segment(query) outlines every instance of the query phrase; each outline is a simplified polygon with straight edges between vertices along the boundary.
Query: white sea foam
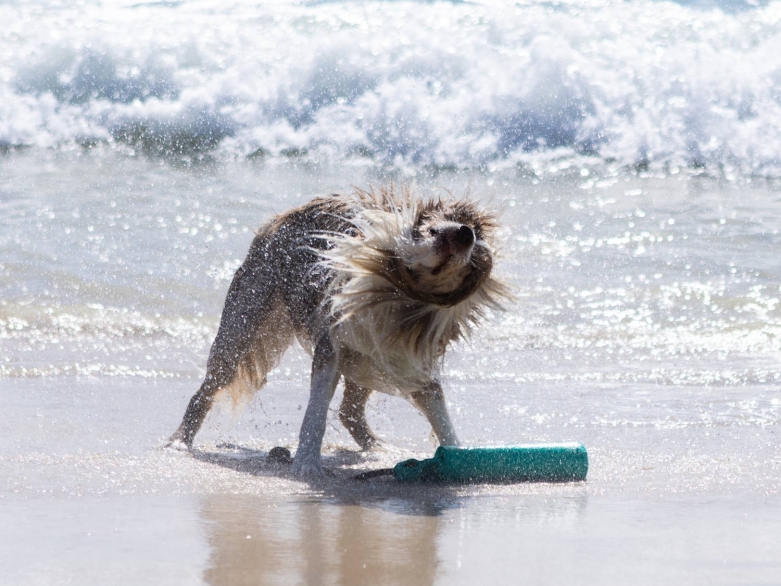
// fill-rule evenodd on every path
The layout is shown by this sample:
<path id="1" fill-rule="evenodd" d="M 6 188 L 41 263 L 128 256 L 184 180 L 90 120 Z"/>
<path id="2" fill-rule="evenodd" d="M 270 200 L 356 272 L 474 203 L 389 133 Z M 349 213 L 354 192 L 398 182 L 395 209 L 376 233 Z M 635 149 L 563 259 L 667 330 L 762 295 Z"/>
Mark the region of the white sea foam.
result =
<path id="1" fill-rule="evenodd" d="M 54 0 L 31 2 L 15 0 L 0 7 L 0 148 L 45 147 L 102 142 L 138 151 L 191 157 L 209 153 L 217 157 L 286 156 L 368 157 L 379 162 L 408 166 L 491 166 L 533 161 L 542 157 L 595 157 L 624 165 L 699 166 L 748 174 L 781 176 L 781 38 L 777 33 L 781 17 L 781 1 L 758 5 L 688 5 L 659 1 L 579 0 L 517 3 L 327 2 L 226 3 L 209 0 L 187 2 L 91 1 L 72 5 Z"/>

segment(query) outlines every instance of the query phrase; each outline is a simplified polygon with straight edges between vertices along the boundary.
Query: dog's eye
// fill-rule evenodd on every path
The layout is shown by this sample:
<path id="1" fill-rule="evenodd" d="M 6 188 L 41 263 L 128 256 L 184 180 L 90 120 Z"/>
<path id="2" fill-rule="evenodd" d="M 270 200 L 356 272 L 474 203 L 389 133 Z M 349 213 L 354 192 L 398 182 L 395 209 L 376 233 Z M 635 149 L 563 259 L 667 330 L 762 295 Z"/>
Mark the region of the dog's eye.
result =
<path id="1" fill-rule="evenodd" d="M 428 230 L 429 235 L 434 236 L 436 236 L 439 232 L 439 230 L 435 228 L 431 227 Z"/>

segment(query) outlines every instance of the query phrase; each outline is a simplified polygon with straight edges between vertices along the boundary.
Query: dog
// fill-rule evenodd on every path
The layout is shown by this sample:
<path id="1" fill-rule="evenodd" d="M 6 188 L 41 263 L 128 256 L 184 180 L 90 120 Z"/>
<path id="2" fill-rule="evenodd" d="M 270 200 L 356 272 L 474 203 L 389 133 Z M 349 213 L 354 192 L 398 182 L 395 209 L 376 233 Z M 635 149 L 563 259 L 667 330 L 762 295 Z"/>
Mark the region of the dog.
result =
<path id="1" fill-rule="evenodd" d="M 218 392 L 246 398 L 266 384 L 266 376 L 296 338 L 312 357 L 310 393 L 291 470 L 297 475 L 322 475 L 321 453 L 328 408 L 340 378 L 344 377 L 344 397 L 338 412 L 340 421 L 363 450 L 379 444 L 365 417 L 365 405 L 373 390 L 399 396 L 411 402 L 427 419 L 441 446 L 460 444 L 447 410 L 439 375 L 447 346 L 468 334 L 484 317 L 487 309 L 500 309 L 508 291 L 492 274 L 495 216 L 467 200 L 421 199 L 406 188 L 389 187 L 319 198 L 273 218 L 258 230 L 245 260 L 236 272 L 227 295 L 218 332 L 208 356 L 206 378 L 189 403 L 179 428 L 168 441 L 171 446 L 189 450 Z"/>

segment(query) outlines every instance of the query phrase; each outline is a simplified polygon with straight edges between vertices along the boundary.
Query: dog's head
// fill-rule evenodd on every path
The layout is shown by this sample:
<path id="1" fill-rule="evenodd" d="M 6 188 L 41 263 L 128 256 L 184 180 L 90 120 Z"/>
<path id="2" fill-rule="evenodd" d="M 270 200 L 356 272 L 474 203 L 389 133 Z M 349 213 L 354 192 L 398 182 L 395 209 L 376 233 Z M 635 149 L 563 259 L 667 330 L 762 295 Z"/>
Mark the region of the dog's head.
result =
<path id="1" fill-rule="evenodd" d="M 337 317 L 334 326 L 358 351 L 372 353 L 383 361 L 401 348 L 411 361 L 425 371 L 432 369 L 451 341 L 464 336 L 484 317 L 486 308 L 500 309 L 503 301 L 509 297 L 506 287 L 493 277 L 492 237 L 496 227 L 494 216 L 467 200 L 424 200 L 416 197 L 407 189 L 396 190 L 392 188 L 356 192 L 355 197 L 342 199 L 344 208 L 343 224 L 326 238 L 331 245 L 320 254 L 324 266 L 333 271 L 329 301 L 333 315 Z"/>
<path id="2" fill-rule="evenodd" d="M 355 232 L 336 239 L 336 247 L 326 254 L 332 265 L 352 275 L 363 275 L 376 284 L 368 288 L 360 284 L 365 303 L 368 298 L 364 293 L 372 293 L 374 302 L 410 300 L 443 307 L 453 307 L 482 289 L 490 279 L 492 267 L 491 237 L 496 224 L 493 215 L 481 210 L 471 201 L 420 200 L 408 190 L 383 189 L 378 191 L 357 191 L 358 208 L 352 222 Z M 377 278 L 393 287 L 389 290 L 378 283 Z M 493 282 L 490 289 L 497 293 L 499 286 Z M 345 296 L 351 292 L 349 285 L 344 291 Z"/>
<path id="3" fill-rule="evenodd" d="M 412 225 L 405 229 L 406 237 L 399 242 L 395 260 L 391 263 L 398 274 L 395 279 L 404 291 L 414 298 L 441 306 L 452 306 L 469 297 L 483 284 L 490 275 L 493 263 L 489 239 L 495 225 L 493 216 L 478 209 L 472 202 L 464 201 L 445 202 L 438 200 L 419 203 Z"/>

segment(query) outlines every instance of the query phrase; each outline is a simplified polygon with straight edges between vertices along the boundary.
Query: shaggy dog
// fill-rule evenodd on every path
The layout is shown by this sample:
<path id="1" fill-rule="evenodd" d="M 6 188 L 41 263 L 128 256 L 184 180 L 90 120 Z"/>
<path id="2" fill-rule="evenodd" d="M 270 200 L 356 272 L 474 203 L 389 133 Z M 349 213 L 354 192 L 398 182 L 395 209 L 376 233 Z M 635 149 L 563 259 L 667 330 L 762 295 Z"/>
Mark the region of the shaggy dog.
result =
<path id="1" fill-rule="evenodd" d="M 495 227 L 494 217 L 469 201 L 421 200 L 407 190 L 390 189 L 319 198 L 276 217 L 262 227 L 252 242 L 247 258 L 236 273 L 229 288 L 217 336 L 211 348 L 204 382 L 189 404 L 180 426 L 168 444 L 189 449 L 218 392 L 249 396 L 266 383 L 266 376 L 296 337 L 313 358 L 310 393 L 292 469 L 297 474 L 322 474 L 321 452 L 328 407 L 340 378 L 344 377 L 344 397 L 338 416 L 360 447 L 368 449 L 378 441 L 366 421 L 365 404 L 372 390 L 405 397 L 427 417 L 441 445 L 458 445 L 440 384 L 440 369 L 448 344 L 466 334 L 483 316 L 486 307 L 498 307 L 506 289 L 492 277 L 491 237 Z"/>

